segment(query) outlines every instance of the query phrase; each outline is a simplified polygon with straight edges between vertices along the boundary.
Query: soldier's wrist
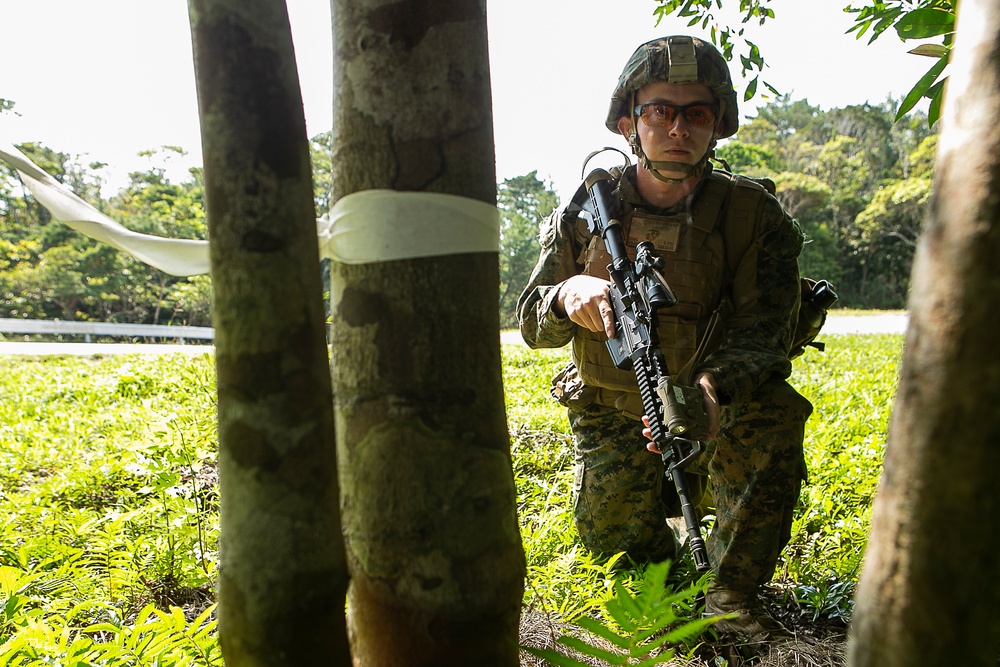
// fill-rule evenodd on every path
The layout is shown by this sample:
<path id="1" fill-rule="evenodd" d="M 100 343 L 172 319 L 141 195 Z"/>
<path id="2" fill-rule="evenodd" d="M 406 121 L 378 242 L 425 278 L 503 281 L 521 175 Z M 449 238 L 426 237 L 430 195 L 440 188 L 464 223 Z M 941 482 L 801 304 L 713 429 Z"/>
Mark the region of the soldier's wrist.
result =
<path id="1" fill-rule="evenodd" d="M 565 281 L 553 287 L 553 292 L 554 292 L 549 309 L 552 314 L 559 319 L 566 319 L 566 313 L 562 302 L 563 296 L 562 292 L 565 285 Z"/>

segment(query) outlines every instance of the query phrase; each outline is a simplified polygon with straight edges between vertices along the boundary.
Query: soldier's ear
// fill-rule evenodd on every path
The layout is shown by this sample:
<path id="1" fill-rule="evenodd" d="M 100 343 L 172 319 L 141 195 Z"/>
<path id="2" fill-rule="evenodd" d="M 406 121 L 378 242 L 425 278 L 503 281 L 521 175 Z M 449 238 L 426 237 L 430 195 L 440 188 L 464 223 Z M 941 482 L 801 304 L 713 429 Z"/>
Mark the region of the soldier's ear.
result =
<path id="1" fill-rule="evenodd" d="M 630 118 L 626 116 L 623 116 L 618 119 L 617 127 L 619 131 L 623 136 L 627 138 L 631 135 L 632 129 L 632 123 Z"/>

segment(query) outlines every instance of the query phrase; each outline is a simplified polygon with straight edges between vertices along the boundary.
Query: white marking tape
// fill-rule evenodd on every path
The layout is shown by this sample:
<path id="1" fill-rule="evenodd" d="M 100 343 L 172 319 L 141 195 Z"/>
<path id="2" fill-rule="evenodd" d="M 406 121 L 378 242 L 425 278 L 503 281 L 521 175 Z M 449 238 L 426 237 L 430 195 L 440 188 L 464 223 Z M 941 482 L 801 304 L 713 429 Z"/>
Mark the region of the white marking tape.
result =
<path id="1" fill-rule="evenodd" d="M 499 212 L 496 207 L 474 199 L 453 195 L 423 192 L 400 192 L 389 190 L 369 190 L 346 195 L 335 204 L 328 217 L 321 218 L 319 233 L 320 255 L 342 263 L 357 264 L 436 256 L 484 252 L 499 252 Z"/>

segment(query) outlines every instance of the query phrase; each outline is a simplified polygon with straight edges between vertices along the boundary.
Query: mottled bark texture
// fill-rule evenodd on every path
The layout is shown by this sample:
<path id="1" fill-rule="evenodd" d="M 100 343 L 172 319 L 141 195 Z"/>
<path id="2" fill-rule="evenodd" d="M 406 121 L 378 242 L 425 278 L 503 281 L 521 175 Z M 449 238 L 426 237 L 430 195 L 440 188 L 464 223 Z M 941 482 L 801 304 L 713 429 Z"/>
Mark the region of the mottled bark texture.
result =
<path id="1" fill-rule="evenodd" d="M 218 383 L 221 500 L 220 641 L 229 667 L 350 665 L 344 609 L 347 576 L 339 518 L 332 396 L 324 327 L 323 300 L 307 139 L 287 14 L 283 0 L 189 0 L 199 98 L 214 297 Z"/>
<path id="2" fill-rule="evenodd" d="M 898 394 L 892 418 L 884 470 L 874 510 L 872 533 L 860 582 L 850 641 L 850 661 L 856 666 L 996 665 L 1000 650 L 1000 488 L 1000 348 L 996 339 L 1000 298 L 1000 6 L 992 0 L 962 0 L 938 148 L 935 193 L 914 265 L 911 310 Z"/>
<path id="3" fill-rule="evenodd" d="M 524 560 L 516 521 L 515 498 L 504 409 L 498 333 L 498 256 L 492 252 L 355 265 L 335 264 L 332 270 L 333 364 L 343 521 L 352 578 L 348 599 L 348 620 L 355 664 L 367 666 L 517 665 L 517 625 L 523 588 Z M 494 204 L 496 191 L 484 3 L 473 0 L 333 0 L 335 56 L 334 198 L 373 188 L 448 193 Z"/>

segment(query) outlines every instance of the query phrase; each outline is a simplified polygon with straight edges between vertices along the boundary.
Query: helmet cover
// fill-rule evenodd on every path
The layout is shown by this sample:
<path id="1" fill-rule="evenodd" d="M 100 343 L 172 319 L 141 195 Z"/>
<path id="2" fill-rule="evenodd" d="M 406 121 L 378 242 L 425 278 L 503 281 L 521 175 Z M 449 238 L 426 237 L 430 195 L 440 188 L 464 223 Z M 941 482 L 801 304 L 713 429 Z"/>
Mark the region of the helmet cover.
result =
<path id="1" fill-rule="evenodd" d="M 633 54 L 624 68 L 612 97 L 606 122 L 607 128 L 618 135 L 618 120 L 624 116 L 631 116 L 632 110 L 628 108 L 634 92 L 651 83 L 662 81 L 672 84 L 699 83 L 707 86 L 719 102 L 723 124 L 718 138 L 729 137 L 736 133 L 739 125 L 737 99 L 727 62 L 713 45 L 700 39 L 681 35 L 654 39 L 640 46 Z"/>

